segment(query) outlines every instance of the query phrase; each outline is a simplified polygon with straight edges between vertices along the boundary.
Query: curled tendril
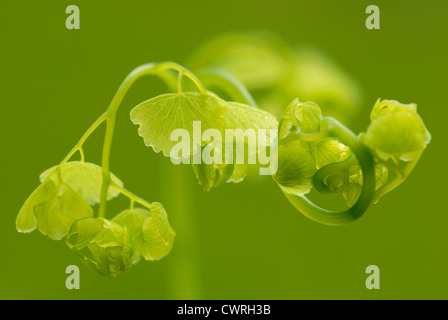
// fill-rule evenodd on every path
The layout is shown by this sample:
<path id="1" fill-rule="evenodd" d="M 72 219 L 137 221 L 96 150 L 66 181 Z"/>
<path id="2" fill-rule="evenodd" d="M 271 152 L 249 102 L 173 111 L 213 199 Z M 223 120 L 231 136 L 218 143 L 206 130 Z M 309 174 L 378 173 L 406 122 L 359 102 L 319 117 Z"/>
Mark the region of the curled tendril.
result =
<path id="1" fill-rule="evenodd" d="M 374 157 L 368 148 L 359 140 L 355 134 L 335 119 L 327 116 L 320 121 L 327 129 L 316 133 L 308 133 L 296 132 L 279 141 L 279 144 L 297 140 L 304 142 L 319 142 L 331 137 L 336 139 L 351 149 L 358 160 L 360 165 L 363 177 L 363 184 L 361 193 L 354 205 L 346 210 L 338 211 L 328 210 L 320 207 L 313 203 L 304 195 L 293 194 L 284 192 L 286 196 L 294 206 L 306 216 L 311 219 L 324 224 L 331 225 L 342 225 L 354 221 L 362 216 L 372 203 L 375 186 Z M 342 162 L 328 164 L 317 171 L 313 177 L 313 184 L 319 192 L 330 193 L 325 180 L 329 175 L 343 172 L 340 168 L 346 168 L 348 163 L 354 161 L 352 157 Z"/>
<path id="2" fill-rule="evenodd" d="M 313 102 L 300 103 L 296 98 L 287 108 L 279 127 L 279 172 L 273 177 L 292 204 L 307 217 L 318 222 L 329 225 L 342 225 L 360 218 L 368 208 L 382 196 L 395 188 L 405 180 L 413 169 L 430 140 L 431 136 L 417 112 L 417 106 L 413 104 L 405 105 L 393 100 L 377 100 L 371 115 L 371 122 L 366 132 L 357 136 L 334 118 L 328 117 L 322 118 L 320 108 Z M 342 193 L 349 207 L 347 210 L 335 211 L 323 209 L 312 202 L 305 196 L 312 188 L 323 194 Z M 310 157 L 315 163 L 309 163 Z M 289 159 L 282 162 L 282 157 Z"/>

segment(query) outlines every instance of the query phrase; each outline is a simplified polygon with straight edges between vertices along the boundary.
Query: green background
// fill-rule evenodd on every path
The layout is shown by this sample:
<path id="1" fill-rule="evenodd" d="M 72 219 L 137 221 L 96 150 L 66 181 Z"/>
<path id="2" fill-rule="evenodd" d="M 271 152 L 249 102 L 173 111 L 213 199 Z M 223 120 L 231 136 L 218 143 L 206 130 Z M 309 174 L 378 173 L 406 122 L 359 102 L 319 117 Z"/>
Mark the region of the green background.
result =
<path id="1" fill-rule="evenodd" d="M 448 298 L 447 175 L 446 166 L 447 116 L 447 75 L 448 3 L 444 1 L 233 1 L 42 1 L 18 1 L 3 1 L 0 6 L 1 80 L 0 132 L 1 136 L 0 299 L 157 299 L 197 297 L 215 299 L 364 299 Z M 269 177 L 229 184 L 205 194 L 196 183 L 191 168 L 174 167 L 169 160 L 145 147 L 128 115 L 131 108 L 139 102 L 163 92 L 162 83 L 150 78 L 142 80 L 133 87 L 120 110 L 112 154 L 111 170 L 124 181 L 128 189 L 149 200 L 164 203 L 177 236 L 173 252 L 159 262 L 140 262 L 129 272 L 114 279 L 101 276 L 80 262 L 64 243 L 50 240 L 37 232 L 25 235 L 15 231 L 15 218 L 23 202 L 38 184 L 38 175 L 61 160 L 91 123 L 105 110 L 122 80 L 134 67 L 145 62 L 170 60 L 184 63 L 195 48 L 210 38 L 228 31 L 259 29 L 273 31 L 291 43 L 312 44 L 330 55 L 358 80 L 364 89 L 365 103 L 357 122 L 352 127 L 356 133 L 367 127 L 369 110 L 378 97 L 416 103 L 433 139 L 413 173 L 403 185 L 383 198 L 357 222 L 343 227 L 328 227 L 309 220 L 294 209 Z M 365 286 L 365 268 L 373 263 L 381 269 L 381 289 L 369 291 Z M 381 30 L 367 30 L 365 9 L 370 3 L 379 5 L 381 12 Z M 81 30 L 67 30 L 65 8 L 70 4 L 78 5 L 81 12 Z M 81 290 L 67 290 L 65 268 L 72 264 L 79 265 L 81 273 Z M 99 130 L 88 143 L 86 158 L 99 164 L 103 130 Z M 117 200 L 107 209 L 118 211 L 128 204 L 126 200 Z M 182 249 L 195 242 L 197 250 Z"/>

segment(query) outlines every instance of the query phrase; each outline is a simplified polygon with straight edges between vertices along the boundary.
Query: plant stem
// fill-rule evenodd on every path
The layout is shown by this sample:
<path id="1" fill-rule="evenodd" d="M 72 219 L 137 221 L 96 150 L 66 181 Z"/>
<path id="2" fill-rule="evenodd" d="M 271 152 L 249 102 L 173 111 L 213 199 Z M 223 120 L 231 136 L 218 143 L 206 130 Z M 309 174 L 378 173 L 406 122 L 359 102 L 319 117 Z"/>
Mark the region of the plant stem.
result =
<path id="1" fill-rule="evenodd" d="M 188 174 L 189 166 L 178 165 L 174 166 L 166 161 L 161 162 L 162 169 L 162 173 L 165 178 L 165 183 L 161 185 L 163 193 L 163 202 L 167 203 L 171 224 L 176 231 L 176 244 L 173 249 L 168 258 L 170 261 L 168 268 L 169 294 L 169 299 L 201 299 L 203 290 L 202 285 L 201 276 L 198 270 L 198 256 L 199 252 L 195 219 L 197 218 L 195 214 L 189 214 L 195 211 L 193 207 L 193 197 L 191 193 L 192 187 L 188 183 L 191 179 Z"/>
<path id="2" fill-rule="evenodd" d="M 82 136 L 75 146 L 72 149 L 61 162 L 58 167 L 60 167 L 68 161 L 76 152 L 81 150 L 83 145 L 90 135 L 106 120 L 105 114 L 103 114 L 96 120 Z"/>
<path id="3" fill-rule="evenodd" d="M 361 193 L 355 204 L 350 208 L 344 211 L 332 211 L 321 208 L 317 206 L 307 199 L 306 196 L 290 194 L 284 192 L 286 196 L 294 206 L 306 216 L 318 222 L 329 225 L 342 225 L 353 221 L 361 217 L 371 204 L 374 196 L 375 188 L 375 182 L 374 161 L 373 156 L 368 148 L 361 143 L 355 134 L 331 117 L 323 118 L 329 124 L 328 129 L 324 131 L 314 134 L 309 134 L 297 133 L 284 139 L 281 143 L 297 140 L 306 141 L 318 141 L 327 137 L 333 137 L 337 139 L 342 143 L 350 147 L 358 159 L 362 171 L 363 179 L 363 184 Z M 338 168 L 333 165 L 328 165 L 329 170 Z M 320 170 L 327 173 L 326 166 Z"/>
<path id="4" fill-rule="evenodd" d="M 81 156 L 81 162 L 85 161 L 84 160 L 84 155 L 83 148 L 82 150 L 83 145 L 88 138 L 106 119 L 105 114 L 103 114 L 96 120 L 82 136 L 80 139 L 67 155 L 64 158 L 59 164 L 57 168 L 49 175 L 46 177 L 45 181 L 51 178 L 54 174 L 58 173 L 58 179 L 62 180 L 60 170 L 63 165 L 68 162 L 73 155 L 77 152 L 79 151 Z"/>
<path id="5" fill-rule="evenodd" d="M 122 101 L 127 92 L 134 82 L 141 77 L 147 75 L 157 75 L 165 72 L 165 70 L 170 69 L 182 72 L 192 80 L 201 92 L 206 92 L 200 81 L 190 72 L 177 64 L 169 62 L 163 63 L 153 63 L 145 64 L 136 68 L 128 75 L 119 88 L 104 116 L 107 121 L 107 125 L 103 148 L 102 161 L 102 173 L 103 179 L 101 192 L 99 212 L 98 216 L 103 218 L 106 216 L 107 196 L 111 181 L 110 174 L 110 156 L 116 118 L 117 112 Z"/>
<path id="6" fill-rule="evenodd" d="M 198 74 L 207 88 L 213 87 L 217 87 L 219 88 L 229 95 L 230 98 L 234 101 L 243 103 L 257 108 L 258 107 L 254 99 L 250 93 L 244 85 L 234 76 L 230 73 L 222 69 L 215 67 L 211 67 L 200 70 Z"/>
<path id="7" fill-rule="evenodd" d="M 128 198 L 133 202 L 135 202 L 139 203 L 145 207 L 151 210 L 151 204 L 145 200 L 137 196 L 131 192 L 124 188 L 116 184 L 112 181 L 111 182 L 111 187 L 115 189 Z"/>

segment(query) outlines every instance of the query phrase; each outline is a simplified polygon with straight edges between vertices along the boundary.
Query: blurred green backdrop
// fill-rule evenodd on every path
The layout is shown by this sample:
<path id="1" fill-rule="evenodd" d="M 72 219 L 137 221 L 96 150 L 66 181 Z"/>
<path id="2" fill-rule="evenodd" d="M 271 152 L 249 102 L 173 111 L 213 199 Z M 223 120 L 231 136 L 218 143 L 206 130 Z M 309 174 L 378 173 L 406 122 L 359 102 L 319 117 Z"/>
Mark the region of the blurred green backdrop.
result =
<path id="1" fill-rule="evenodd" d="M 1 187 L 2 213 L 0 217 L 0 299 L 151 299 L 188 298 L 181 285 L 189 282 L 182 272 L 190 267 L 197 273 L 191 281 L 198 297 L 213 299 L 349 299 L 448 298 L 447 209 L 446 131 L 447 75 L 448 3 L 441 1 L 265 1 L 106 1 L 17 1 L 2 1 L 0 6 L 1 64 Z M 172 254 L 158 262 L 139 263 L 129 272 L 114 279 L 101 276 L 82 264 L 63 242 L 51 241 L 37 232 L 25 235 L 15 232 L 15 217 L 26 198 L 38 184 L 38 174 L 58 163 L 92 122 L 104 111 L 122 80 L 134 67 L 145 62 L 170 60 L 183 63 L 194 49 L 208 39 L 225 31 L 267 29 L 278 34 L 290 43 L 311 44 L 326 52 L 359 81 L 364 90 L 365 100 L 358 122 L 351 127 L 357 133 L 367 126 L 370 109 L 378 97 L 416 103 L 433 139 L 418 165 L 407 181 L 369 210 L 360 221 L 344 227 L 328 227 L 309 220 L 296 211 L 269 177 L 221 187 L 205 194 L 196 183 L 191 168 L 176 168 L 160 155 L 145 147 L 127 113 L 135 104 L 164 91 L 161 82 L 148 78 L 137 83 L 125 100 L 121 110 L 113 148 L 111 168 L 131 190 L 149 200 L 164 202 L 177 237 Z M 65 286 L 65 267 L 71 264 L 79 265 L 81 272 L 81 290 L 68 291 Z M 365 288 L 365 268 L 373 263 L 381 269 L 381 289 L 370 291 Z M 379 5 L 381 12 L 381 30 L 367 30 L 365 9 L 370 3 Z M 81 30 L 67 30 L 65 8 L 71 4 L 79 5 L 81 15 Z M 87 160 L 100 163 L 101 129 L 87 145 Z M 190 240 L 193 233 L 199 249 L 189 255 L 182 254 L 183 245 Z M 119 211 L 128 202 L 117 200 L 109 209 Z M 189 208 L 179 207 L 181 197 L 191 199 Z M 180 176 L 186 176 L 187 183 L 180 182 Z"/>

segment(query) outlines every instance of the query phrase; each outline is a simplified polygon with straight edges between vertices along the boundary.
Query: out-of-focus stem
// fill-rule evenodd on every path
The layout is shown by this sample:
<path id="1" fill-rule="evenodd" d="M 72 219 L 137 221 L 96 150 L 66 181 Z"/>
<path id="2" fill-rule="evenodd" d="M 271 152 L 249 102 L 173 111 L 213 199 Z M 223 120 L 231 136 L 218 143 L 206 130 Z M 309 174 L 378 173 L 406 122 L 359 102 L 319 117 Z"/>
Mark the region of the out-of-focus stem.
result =
<path id="1" fill-rule="evenodd" d="M 174 165 L 167 159 L 162 159 L 161 170 L 164 183 L 160 186 L 163 187 L 162 202 L 166 204 L 166 208 L 170 218 L 170 222 L 176 232 L 176 240 L 171 253 L 167 258 L 169 261 L 168 268 L 169 299 L 203 299 L 203 294 L 202 281 L 200 272 L 198 259 L 199 255 L 196 221 L 197 215 L 194 209 L 194 199 L 191 192 L 192 188 L 190 184 L 195 183 L 194 177 L 189 176 L 190 167 L 182 165 Z"/>

